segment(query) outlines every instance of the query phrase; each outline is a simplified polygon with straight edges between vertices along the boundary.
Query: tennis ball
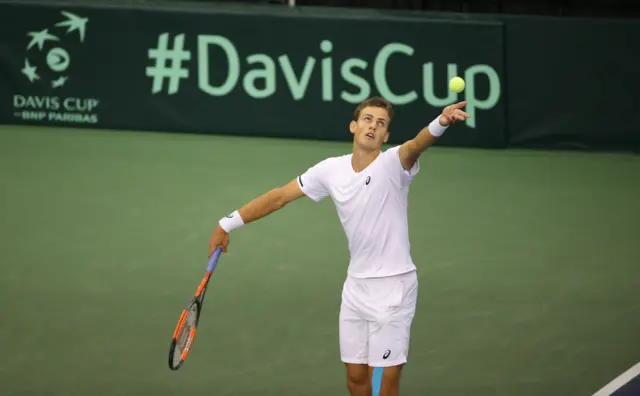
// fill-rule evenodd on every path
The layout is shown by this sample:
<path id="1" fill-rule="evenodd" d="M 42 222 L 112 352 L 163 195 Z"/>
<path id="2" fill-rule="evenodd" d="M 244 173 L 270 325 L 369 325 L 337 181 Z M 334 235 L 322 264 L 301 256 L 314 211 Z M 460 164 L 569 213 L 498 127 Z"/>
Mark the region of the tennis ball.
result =
<path id="1" fill-rule="evenodd" d="M 450 90 L 455 91 L 453 92 L 459 93 L 463 91 L 465 87 L 465 83 L 463 79 L 459 77 L 456 76 L 450 80 L 449 85 Z"/>

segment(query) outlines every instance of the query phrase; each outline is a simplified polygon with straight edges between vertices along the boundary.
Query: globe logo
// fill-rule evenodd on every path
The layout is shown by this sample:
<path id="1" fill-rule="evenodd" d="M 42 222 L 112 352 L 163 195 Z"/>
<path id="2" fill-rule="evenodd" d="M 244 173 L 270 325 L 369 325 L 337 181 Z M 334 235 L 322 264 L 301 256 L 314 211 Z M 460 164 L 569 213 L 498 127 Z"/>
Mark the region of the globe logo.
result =
<path id="1" fill-rule="evenodd" d="M 63 87 L 69 78 L 67 71 L 71 64 L 71 58 L 68 51 L 62 46 L 58 46 L 62 36 L 65 40 L 76 39 L 84 43 L 88 18 L 87 18 L 65 11 L 60 12 L 66 19 L 56 23 L 51 27 L 38 31 L 28 32 L 27 35 L 30 38 L 27 45 L 27 56 L 25 56 L 24 65 L 21 71 L 31 83 L 43 79 L 45 74 L 50 78 L 50 83 L 52 88 L 58 88 Z M 53 42 L 56 46 L 50 49 L 45 49 L 46 43 Z M 45 59 L 44 65 L 39 65 L 36 61 L 41 61 Z"/>

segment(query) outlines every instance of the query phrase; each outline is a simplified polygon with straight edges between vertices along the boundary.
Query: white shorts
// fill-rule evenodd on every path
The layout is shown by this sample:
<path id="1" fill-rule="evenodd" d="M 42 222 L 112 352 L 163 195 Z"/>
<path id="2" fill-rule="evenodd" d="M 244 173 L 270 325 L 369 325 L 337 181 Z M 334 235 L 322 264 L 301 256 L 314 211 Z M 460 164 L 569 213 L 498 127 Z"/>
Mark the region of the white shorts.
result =
<path id="1" fill-rule="evenodd" d="M 339 320 L 339 334 L 341 358 L 344 363 L 365 364 L 374 367 L 396 366 L 407 362 L 409 347 L 410 329 L 416 309 L 418 286 L 416 270 L 407 273 L 389 277 L 360 279 L 348 277 L 343 286 L 342 299 Z"/>

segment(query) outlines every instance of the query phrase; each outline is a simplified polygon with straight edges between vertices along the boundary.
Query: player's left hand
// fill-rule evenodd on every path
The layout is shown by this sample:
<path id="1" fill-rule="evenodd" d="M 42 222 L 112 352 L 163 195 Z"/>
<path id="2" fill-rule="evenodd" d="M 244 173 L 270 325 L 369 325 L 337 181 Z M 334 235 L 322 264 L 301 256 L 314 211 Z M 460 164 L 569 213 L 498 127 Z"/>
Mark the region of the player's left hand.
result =
<path id="1" fill-rule="evenodd" d="M 458 121 L 463 121 L 471 117 L 470 115 L 461 109 L 468 103 L 466 101 L 462 101 L 451 105 L 444 108 L 441 116 L 439 121 L 441 125 L 446 126 L 455 124 Z"/>

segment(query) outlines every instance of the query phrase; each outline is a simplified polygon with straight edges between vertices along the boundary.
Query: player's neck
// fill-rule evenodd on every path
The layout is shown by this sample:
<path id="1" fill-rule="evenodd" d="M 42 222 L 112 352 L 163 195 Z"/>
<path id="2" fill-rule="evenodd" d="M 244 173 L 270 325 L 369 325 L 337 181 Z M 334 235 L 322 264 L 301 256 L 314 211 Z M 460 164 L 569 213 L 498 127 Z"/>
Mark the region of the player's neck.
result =
<path id="1" fill-rule="evenodd" d="M 352 169 L 357 173 L 361 172 L 369 166 L 377 157 L 381 151 L 380 149 L 374 150 L 364 150 L 356 145 L 354 145 L 351 161 Z"/>

